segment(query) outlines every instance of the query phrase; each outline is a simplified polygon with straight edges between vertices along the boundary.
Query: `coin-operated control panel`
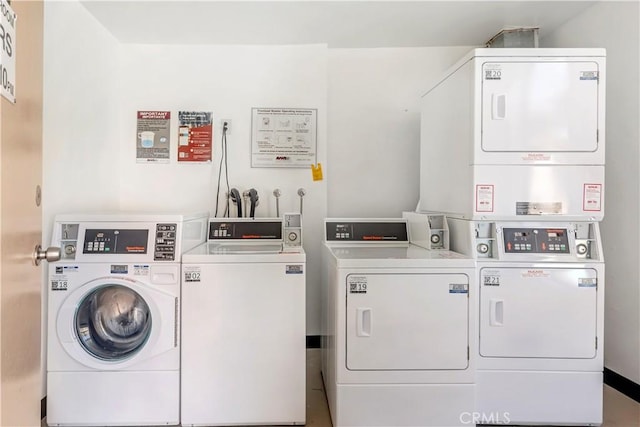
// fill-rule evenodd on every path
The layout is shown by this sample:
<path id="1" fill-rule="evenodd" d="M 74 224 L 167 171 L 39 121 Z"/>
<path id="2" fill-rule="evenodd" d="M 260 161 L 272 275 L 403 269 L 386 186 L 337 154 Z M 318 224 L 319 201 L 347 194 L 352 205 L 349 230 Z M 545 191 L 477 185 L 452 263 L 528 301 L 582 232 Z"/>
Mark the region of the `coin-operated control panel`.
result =
<path id="1" fill-rule="evenodd" d="M 267 242 L 271 244 L 282 242 L 283 225 L 281 219 L 222 218 L 224 219 L 209 219 L 209 225 L 208 240 L 211 242 L 225 242 L 229 243 L 234 242 L 238 243 L 243 242 Z"/>
<path id="2" fill-rule="evenodd" d="M 130 229 L 126 228 L 87 228 L 84 232 L 84 239 L 82 249 L 82 254 L 101 255 L 117 254 L 124 255 L 139 255 L 149 254 L 150 242 L 153 249 L 153 261 L 176 261 L 177 223 L 159 223 L 155 225 L 155 230 L 151 228 Z M 63 251 L 67 254 L 67 246 L 63 245 Z"/>
<path id="3" fill-rule="evenodd" d="M 527 262 L 536 260 L 545 261 L 579 262 L 586 261 L 602 261 L 601 239 L 597 222 L 581 222 L 547 223 L 472 221 L 450 219 L 450 226 L 453 230 L 454 242 L 454 250 L 463 253 L 468 254 L 478 259 L 520 261 Z"/>
<path id="4" fill-rule="evenodd" d="M 567 228 L 504 228 L 503 231 L 505 253 L 526 253 L 549 254 L 570 254 L 569 235 Z"/>
<path id="5" fill-rule="evenodd" d="M 403 218 L 407 219 L 408 223 L 410 238 L 412 244 L 431 250 L 442 249 L 449 250 L 450 241 L 447 219 L 445 214 L 413 212 L 403 212 Z"/>
<path id="6" fill-rule="evenodd" d="M 327 219 L 325 222 L 325 237 L 327 242 L 336 243 L 340 242 L 352 244 L 372 244 L 403 243 L 408 245 L 409 241 L 408 230 L 408 223 L 406 219 L 372 220 Z"/>
<path id="7" fill-rule="evenodd" d="M 299 252 L 302 247 L 302 217 L 300 213 L 285 213 L 283 223 L 283 250 L 286 252 Z"/>
<path id="8" fill-rule="evenodd" d="M 60 246 L 62 250 L 62 255 L 61 259 L 66 260 L 74 260 L 76 256 L 77 246 L 78 233 L 79 229 L 79 224 L 61 224 L 60 237 Z M 57 245 L 57 242 L 54 242 L 53 245 Z"/>

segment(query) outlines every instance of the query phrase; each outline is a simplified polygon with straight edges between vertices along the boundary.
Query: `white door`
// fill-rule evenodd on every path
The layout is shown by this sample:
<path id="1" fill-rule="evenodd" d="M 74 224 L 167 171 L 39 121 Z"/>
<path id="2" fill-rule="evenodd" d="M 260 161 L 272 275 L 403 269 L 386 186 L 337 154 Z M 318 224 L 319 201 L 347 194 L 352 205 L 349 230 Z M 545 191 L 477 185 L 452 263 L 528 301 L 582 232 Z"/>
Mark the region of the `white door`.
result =
<path id="1" fill-rule="evenodd" d="M 482 150 L 492 152 L 592 152 L 598 149 L 598 115 L 600 109 L 605 110 L 598 97 L 598 64 L 594 62 L 488 62 L 483 64 L 482 87 Z"/>
<path id="2" fill-rule="evenodd" d="M 1 376 L 0 426 L 32 426 L 40 424 L 41 374 L 40 370 L 41 288 L 42 271 L 32 265 L 31 255 L 36 244 L 41 243 L 41 209 L 36 204 L 36 186 L 41 185 L 42 169 L 42 117 L 43 3 L 39 1 L 12 1 L 11 6 L 17 14 L 16 36 L 13 53 L 16 59 L 16 103 L 12 104 L 4 98 L 0 101 L 1 188 L 2 208 L 0 219 L 0 240 L 2 247 L 0 258 L 1 332 L 0 356 Z"/>
<path id="3" fill-rule="evenodd" d="M 484 357 L 541 358 L 564 358 L 587 359 L 596 357 L 596 314 L 597 272 L 593 269 L 575 268 L 482 268 L 480 274 L 480 354 Z"/>
<path id="4" fill-rule="evenodd" d="M 468 277 L 463 274 L 352 274 L 347 276 L 346 367 L 351 370 L 395 370 L 466 369 L 468 365 Z"/>
<path id="5" fill-rule="evenodd" d="M 125 369 L 132 370 L 171 369 L 177 368 L 177 356 L 175 367 L 169 361 L 157 366 L 151 359 L 170 351 L 178 352 L 178 297 L 163 290 L 161 286 L 156 287 L 127 278 L 106 277 L 97 279 L 77 288 L 67 296 L 62 292 L 57 292 L 49 298 L 55 303 L 50 305 L 52 312 L 50 316 L 56 342 L 51 342 L 49 348 L 56 353 L 59 345 L 76 361 L 95 370 L 116 371 Z M 66 357 L 59 356 L 49 359 L 49 371 L 60 371 L 69 370 L 69 363 Z"/>

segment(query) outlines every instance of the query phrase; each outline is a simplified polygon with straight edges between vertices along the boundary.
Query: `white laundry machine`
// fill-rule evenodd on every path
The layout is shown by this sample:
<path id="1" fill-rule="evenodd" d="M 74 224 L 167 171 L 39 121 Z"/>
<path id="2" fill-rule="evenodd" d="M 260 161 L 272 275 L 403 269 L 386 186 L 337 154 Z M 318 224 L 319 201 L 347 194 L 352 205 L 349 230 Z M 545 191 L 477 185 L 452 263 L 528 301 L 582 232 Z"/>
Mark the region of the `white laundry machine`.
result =
<path id="1" fill-rule="evenodd" d="M 469 351 L 476 346 L 475 311 L 477 294 L 473 259 L 444 249 L 430 250 L 409 244 L 407 219 L 325 219 L 324 277 L 322 301 L 322 372 L 333 426 L 449 426 L 465 424 L 464 414 L 472 414 L 475 406 L 475 357 Z"/>
<path id="2" fill-rule="evenodd" d="M 421 114 L 421 144 L 420 211 L 437 211 L 469 219 L 536 221 L 540 218 L 563 221 L 588 219 L 600 220 L 604 217 L 605 113 L 605 89 L 606 53 L 604 49 L 549 49 L 527 48 L 509 49 L 481 48 L 472 50 L 449 69 L 422 97 Z"/>
<path id="3" fill-rule="evenodd" d="M 601 425 L 603 418 L 603 364 L 604 266 L 598 222 L 557 222 L 473 221 L 449 218 L 449 226 L 452 248 L 476 258 L 479 288 L 479 336 L 477 352 L 477 420 L 484 424 Z"/>
<path id="4" fill-rule="evenodd" d="M 47 421 L 49 425 L 102 426 L 178 425 L 179 421 L 180 338 L 179 333 L 180 281 L 180 257 L 182 252 L 205 241 L 208 213 L 191 215 L 103 214 L 57 215 L 51 245 L 62 248 L 62 259 L 58 262 L 49 264 L 48 294 Z"/>
<path id="5" fill-rule="evenodd" d="M 306 372 L 305 289 L 306 259 L 302 246 L 283 251 L 283 219 L 211 218 L 209 224 L 208 242 L 184 254 L 182 269 L 183 278 L 182 301 L 182 352 L 181 415 L 182 425 L 261 425 L 306 424 Z"/>

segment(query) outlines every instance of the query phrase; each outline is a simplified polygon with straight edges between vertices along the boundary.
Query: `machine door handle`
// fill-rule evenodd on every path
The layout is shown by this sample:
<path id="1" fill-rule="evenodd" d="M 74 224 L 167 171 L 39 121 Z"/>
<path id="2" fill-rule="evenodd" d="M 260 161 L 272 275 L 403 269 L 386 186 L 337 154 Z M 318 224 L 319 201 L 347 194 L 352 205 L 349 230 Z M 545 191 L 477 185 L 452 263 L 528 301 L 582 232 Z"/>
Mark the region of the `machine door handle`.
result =
<path id="1" fill-rule="evenodd" d="M 490 326 L 502 327 L 504 318 L 504 300 L 492 299 L 490 301 Z"/>
<path id="2" fill-rule="evenodd" d="M 54 262 L 60 260 L 62 252 L 60 247 L 50 247 L 45 250 L 43 250 L 40 244 L 35 246 L 34 251 L 32 256 L 33 262 L 35 266 L 39 266 L 42 260 L 45 260 L 49 262 Z"/>
<path id="3" fill-rule="evenodd" d="M 357 308 L 356 311 L 357 320 L 356 321 L 356 335 L 360 337 L 371 337 L 371 319 L 371 308 Z"/>
<path id="4" fill-rule="evenodd" d="M 492 94 L 492 120 L 504 120 L 506 117 L 506 94 Z"/>

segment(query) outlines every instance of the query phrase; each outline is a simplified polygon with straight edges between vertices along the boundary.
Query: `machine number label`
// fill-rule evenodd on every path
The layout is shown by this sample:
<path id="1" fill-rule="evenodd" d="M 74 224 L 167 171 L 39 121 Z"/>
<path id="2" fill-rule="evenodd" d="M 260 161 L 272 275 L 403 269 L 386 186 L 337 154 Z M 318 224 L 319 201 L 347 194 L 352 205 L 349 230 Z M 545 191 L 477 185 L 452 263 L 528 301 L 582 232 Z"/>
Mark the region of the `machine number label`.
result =
<path id="1" fill-rule="evenodd" d="M 68 281 L 66 280 L 62 280 L 54 279 L 52 280 L 51 281 L 51 290 L 54 291 L 67 291 L 68 289 Z"/>
<path id="2" fill-rule="evenodd" d="M 501 74 L 501 70 L 497 69 L 486 69 L 485 72 L 485 80 L 501 80 L 502 75 Z"/>
<path id="3" fill-rule="evenodd" d="M 486 275 L 484 276 L 483 277 L 483 285 L 486 286 L 500 286 L 500 276 L 498 275 Z"/>
<path id="4" fill-rule="evenodd" d="M 111 274 L 127 274 L 128 272 L 128 265 L 111 265 Z"/>
<path id="5" fill-rule="evenodd" d="M 286 265 L 286 274 L 303 274 L 304 270 L 302 265 Z"/>
<path id="6" fill-rule="evenodd" d="M 598 71 L 581 71 L 580 74 L 580 80 L 598 80 Z"/>
<path id="7" fill-rule="evenodd" d="M 581 287 L 597 287 L 597 279 L 595 278 L 579 278 L 578 281 L 578 286 Z"/>
<path id="8" fill-rule="evenodd" d="M 449 284 L 449 293 L 460 294 L 467 294 L 468 292 L 468 285 L 466 284 Z"/>
<path id="9" fill-rule="evenodd" d="M 367 294 L 367 278 L 360 276 L 351 276 L 348 280 L 349 293 L 356 294 Z"/>
<path id="10" fill-rule="evenodd" d="M 199 268 L 194 268 L 192 269 L 188 269 L 190 270 L 185 269 L 184 274 L 184 281 L 193 283 L 202 281 L 201 280 L 201 273 Z"/>

